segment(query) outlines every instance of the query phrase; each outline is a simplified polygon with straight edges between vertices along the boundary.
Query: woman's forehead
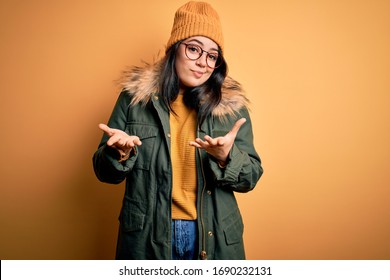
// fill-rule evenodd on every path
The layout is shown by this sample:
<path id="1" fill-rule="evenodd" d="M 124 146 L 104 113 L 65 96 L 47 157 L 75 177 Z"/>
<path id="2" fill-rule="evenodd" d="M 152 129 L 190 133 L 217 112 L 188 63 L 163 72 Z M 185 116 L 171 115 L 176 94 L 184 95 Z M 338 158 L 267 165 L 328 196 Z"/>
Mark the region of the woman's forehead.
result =
<path id="1" fill-rule="evenodd" d="M 193 36 L 184 40 L 185 43 L 196 43 L 208 50 L 214 50 L 218 51 L 218 46 L 214 41 L 207 37 L 203 36 Z"/>

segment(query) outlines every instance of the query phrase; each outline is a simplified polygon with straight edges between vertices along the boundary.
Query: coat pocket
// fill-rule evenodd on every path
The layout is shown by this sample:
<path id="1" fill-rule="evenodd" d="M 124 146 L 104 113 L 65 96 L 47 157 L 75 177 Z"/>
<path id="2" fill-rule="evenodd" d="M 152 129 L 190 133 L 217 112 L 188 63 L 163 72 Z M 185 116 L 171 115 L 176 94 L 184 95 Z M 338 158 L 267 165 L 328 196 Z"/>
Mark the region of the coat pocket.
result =
<path id="1" fill-rule="evenodd" d="M 145 215 L 144 214 L 132 213 L 123 213 L 122 226 L 124 231 L 127 232 L 134 231 L 138 231 L 143 229 Z"/>
<path id="2" fill-rule="evenodd" d="M 225 225 L 223 229 L 226 243 L 228 245 L 230 245 L 242 242 L 243 234 L 244 227 L 241 215 L 238 209 L 236 209 L 233 211 L 227 216 L 223 219 L 223 224 Z"/>
<path id="3" fill-rule="evenodd" d="M 157 136 L 159 131 L 158 127 L 153 125 L 141 123 L 137 123 L 129 122 L 126 126 L 126 133 L 130 135 L 138 136 L 143 144 L 137 148 L 138 156 L 134 167 L 140 169 L 149 170 L 153 155 Z"/>
<path id="4" fill-rule="evenodd" d="M 127 197 L 125 197 L 124 205 L 123 206 L 119 220 L 120 220 L 121 226 L 125 232 L 138 231 L 142 230 L 144 226 L 145 219 L 145 215 L 141 210 L 141 206 L 142 206 L 141 202 L 134 200 L 130 199 Z"/>

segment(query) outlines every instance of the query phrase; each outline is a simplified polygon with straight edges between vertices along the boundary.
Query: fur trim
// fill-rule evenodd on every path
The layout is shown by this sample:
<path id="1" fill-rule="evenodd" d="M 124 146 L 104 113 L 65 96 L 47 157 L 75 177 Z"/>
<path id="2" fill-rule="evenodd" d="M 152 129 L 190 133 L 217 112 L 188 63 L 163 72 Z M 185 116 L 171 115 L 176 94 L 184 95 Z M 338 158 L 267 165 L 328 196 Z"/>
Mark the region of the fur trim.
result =
<path id="1" fill-rule="evenodd" d="M 154 64 L 149 64 L 145 63 L 144 67 L 135 66 L 124 72 L 124 74 L 121 85 L 132 97 L 131 106 L 140 103 L 145 106 L 155 94 L 159 92 L 159 78 L 162 68 L 162 63 L 159 62 Z M 221 101 L 216 108 L 212 111 L 212 115 L 221 119 L 224 119 L 228 116 L 235 116 L 244 107 L 248 108 L 249 101 L 245 95 L 240 83 L 228 76 L 225 80 L 222 86 L 222 97 Z"/>

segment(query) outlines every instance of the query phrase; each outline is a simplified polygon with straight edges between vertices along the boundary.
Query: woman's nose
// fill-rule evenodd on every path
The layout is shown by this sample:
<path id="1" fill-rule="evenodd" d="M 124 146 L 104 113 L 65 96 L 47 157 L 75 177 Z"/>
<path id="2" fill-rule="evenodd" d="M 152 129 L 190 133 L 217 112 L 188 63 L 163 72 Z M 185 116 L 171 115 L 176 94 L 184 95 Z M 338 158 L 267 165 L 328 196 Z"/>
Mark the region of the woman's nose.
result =
<path id="1" fill-rule="evenodd" d="M 201 56 L 196 60 L 198 61 L 196 61 L 199 66 L 204 67 L 207 65 L 207 53 L 203 52 Z"/>

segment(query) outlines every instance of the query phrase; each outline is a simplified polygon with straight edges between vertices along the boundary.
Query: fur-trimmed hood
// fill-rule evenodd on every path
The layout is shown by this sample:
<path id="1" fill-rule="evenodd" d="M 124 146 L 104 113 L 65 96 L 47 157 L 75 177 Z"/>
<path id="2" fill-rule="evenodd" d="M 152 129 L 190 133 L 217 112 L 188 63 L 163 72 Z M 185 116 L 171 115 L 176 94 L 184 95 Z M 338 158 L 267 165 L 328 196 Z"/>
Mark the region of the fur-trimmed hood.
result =
<path id="1" fill-rule="evenodd" d="M 162 69 L 162 64 L 161 61 L 153 64 L 146 64 L 142 67 L 138 66 L 131 67 L 129 70 L 125 71 L 120 85 L 133 97 L 131 105 L 134 105 L 139 103 L 144 104 L 148 103 L 153 96 L 154 95 L 159 92 L 159 80 Z M 244 107 L 248 108 L 249 102 L 240 84 L 229 76 L 225 80 L 222 87 L 222 97 L 221 101 L 216 108 L 212 111 L 212 115 L 216 117 L 223 118 L 227 116 L 234 116 Z"/>

